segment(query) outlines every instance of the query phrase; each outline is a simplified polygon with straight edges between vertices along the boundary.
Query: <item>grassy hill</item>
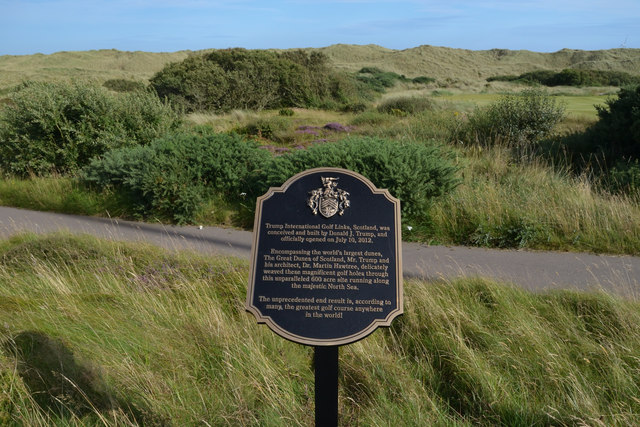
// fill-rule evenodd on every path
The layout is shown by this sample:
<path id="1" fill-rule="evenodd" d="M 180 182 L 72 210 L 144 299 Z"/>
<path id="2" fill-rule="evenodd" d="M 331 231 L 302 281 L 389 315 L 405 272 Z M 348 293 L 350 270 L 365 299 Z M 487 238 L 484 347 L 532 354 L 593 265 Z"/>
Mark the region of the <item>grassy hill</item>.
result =
<path id="1" fill-rule="evenodd" d="M 520 50 L 515 51 L 502 49 L 476 51 L 426 45 L 403 50 L 394 50 L 375 45 L 352 45 L 339 44 L 317 49 L 327 55 L 336 67 L 347 70 L 356 71 L 365 66 L 375 66 L 411 77 L 424 75 L 438 79 L 441 83 L 475 85 L 484 82 L 487 77 L 498 75 L 515 74 L 544 69 L 559 71 L 566 68 L 590 69 L 620 71 L 636 74 L 640 67 L 640 49 L 619 49 L 588 51 L 564 49 L 553 53 L 543 53 Z M 0 90 L 6 90 L 26 79 L 53 80 L 72 78 L 91 79 L 102 81 L 112 78 L 124 78 L 136 80 L 146 80 L 170 62 L 181 61 L 193 52 L 183 51 L 170 53 L 126 52 L 115 50 L 94 50 L 78 52 L 60 52 L 48 55 L 40 54 L 20 56 L 0 55 Z"/>

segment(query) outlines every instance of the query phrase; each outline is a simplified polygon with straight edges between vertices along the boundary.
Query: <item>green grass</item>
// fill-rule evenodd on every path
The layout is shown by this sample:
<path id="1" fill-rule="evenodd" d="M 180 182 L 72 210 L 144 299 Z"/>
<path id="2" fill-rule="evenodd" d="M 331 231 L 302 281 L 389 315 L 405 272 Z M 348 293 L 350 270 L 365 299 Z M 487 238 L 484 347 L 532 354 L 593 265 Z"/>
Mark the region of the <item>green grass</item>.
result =
<path id="1" fill-rule="evenodd" d="M 640 254 L 640 205 L 636 196 L 612 195 L 598 191 L 586 176 L 576 177 L 566 172 L 558 171 L 539 161 L 520 163 L 514 162 L 508 149 L 498 147 L 483 149 L 473 147 L 465 150 L 460 161 L 464 163 L 462 184 L 450 195 L 434 202 L 429 212 L 425 214 L 431 233 L 421 237 L 419 229 L 412 231 L 413 235 L 406 232 L 404 237 L 425 240 L 430 236 L 436 241 L 478 246 L 545 249 L 624 254 Z"/>
<path id="2" fill-rule="evenodd" d="M 78 184 L 75 179 L 61 176 L 51 177 L 32 177 L 28 179 L 8 178 L 0 180 L 0 205 L 43 211 L 62 212 L 72 214 L 91 216 L 102 216 L 127 217 L 132 215 L 128 211 L 126 202 L 113 193 L 107 192 L 98 193 Z"/>
<path id="3" fill-rule="evenodd" d="M 24 235 L 0 242 L 0 422 L 4 425 L 237 425 L 248 426 L 311 425 L 313 421 L 313 382 L 312 349 L 280 339 L 243 310 L 249 265 L 234 259 L 205 257 L 191 253 L 168 253 L 151 247 L 57 234 L 46 236 Z M 640 423 L 640 303 L 597 293 L 558 292 L 535 294 L 477 278 L 450 282 L 405 282 L 405 314 L 388 329 L 379 330 L 362 341 L 340 348 L 340 425 L 450 425 L 563 425 L 626 426 Z"/>
<path id="4" fill-rule="evenodd" d="M 571 118 L 596 119 L 597 115 L 596 105 L 604 106 L 606 100 L 610 98 L 611 94 L 601 95 L 582 94 L 570 95 L 564 95 L 560 94 L 553 97 L 566 106 L 568 116 Z M 463 109 L 470 109 L 470 107 L 481 107 L 486 106 L 498 100 L 503 95 L 499 93 L 461 93 L 439 96 L 436 99 L 447 101 Z"/>

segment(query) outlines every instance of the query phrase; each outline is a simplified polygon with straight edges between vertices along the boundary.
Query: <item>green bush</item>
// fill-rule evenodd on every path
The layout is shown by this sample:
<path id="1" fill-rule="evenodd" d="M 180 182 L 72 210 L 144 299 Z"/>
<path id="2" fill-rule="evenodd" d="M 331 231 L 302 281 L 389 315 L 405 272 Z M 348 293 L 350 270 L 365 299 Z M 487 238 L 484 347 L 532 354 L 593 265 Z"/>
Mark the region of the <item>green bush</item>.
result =
<path id="1" fill-rule="evenodd" d="M 146 85 L 143 82 L 125 79 L 110 79 L 103 83 L 104 87 L 113 91 L 120 92 L 131 92 L 146 89 Z"/>
<path id="2" fill-rule="evenodd" d="M 414 83 L 419 84 L 427 84 L 436 82 L 436 79 L 434 78 L 423 76 L 419 76 L 412 79 L 410 80 Z"/>
<path id="3" fill-rule="evenodd" d="M 450 152 L 440 146 L 411 143 L 401 143 L 390 140 L 358 137 L 345 139 L 338 142 L 312 146 L 305 150 L 298 150 L 276 157 L 257 173 L 251 176 L 252 180 L 246 191 L 252 197 L 256 197 L 266 192 L 269 187 L 279 186 L 296 173 L 316 167 L 338 167 L 354 171 L 368 178 L 379 188 L 388 189 L 393 195 L 401 200 L 403 215 L 410 217 L 420 217 L 433 198 L 438 197 L 449 192 L 458 184 L 457 169 L 451 159 Z"/>
<path id="4" fill-rule="evenodd" d="M 608 100 L 606 107 L 596 106 L 599 119 L 592 129 L 594 143 L 599 145 L 610 162 L 622 158 L 640 158 L 640 85 L 633 87 L 624 87 L 618 93 L 617 98 Z"/>
<path id="5" fill-rule="evenodd" d="M 599 120 L 584 131 L 558 136 L 545 142 L 549 143 L 548 151 L 555 161 L 566 161 L 578 174 L 588 169 L 594 169 L 601 174 L 602 182 L 610 189 L 616 192 L 628 187 L 632 183 L 635 175 L 633 163 L 640 158 L 640 85 L 635 87 L 625 87 L 618 92 L 617 97 L 607 100 L 606 106 L 596 106 Z"/>
<path id="6" fill-rule="evenodd" d="M 640 164 L 638 158 L 631 162 L 618 162 L 609 172 L 609 188 L 615 192 L 621 192 L 629 194 L 634 193 L 640 194 Z"/>
<path id="7" fill-rule="evenodd" d="M 375 67 L 363 67 L 358 73 L 356 77 L 359 81 L 363 83 L 372 90 L 378 92 L 384 92 L 387 88 L 391 88 L 399 81 L 410 81 L 405 76 L 392 72 L 387 72 Z"/>
<path id="8" fill-rule="evenodd" d="M 301 50 L 294 51 L 278 52 L 260 50 L 226 49 L 193 55 L 181 62 L 169 64 L 149 81 L 160 97 L 167 98 L 187 111 L 247 109 L 258 110 L 267 108 L 276 109 L 287 107 L 316 107 L 328 104 L 346 102 L 345 95 L 352 96 L 357 95 L 360 91 L 355 81 L 329 68 L 327 57 L 319 52 L 307 53 Z"/>
<path id="9" fill-rule="evenodd" d="M 377 107 L 377 110 L 384 113 L 398 115 L 398 113 L 410 114 L 414 114 L 433 109 L 434 105 L 430 99 L 423 97 L 399 97 L 386 100 Z"/>
<path id="10" fill-rule="evenodd" d="M 290 108 L 284 108 L 279 110 L 279 115 L 281 116 L 290 117 L 294 115 L 296 113 Z"/>
<path id="11" fill-rule="evenodd" d="M 502 143 L 516 147 L 525 147 L 549 135 L 557 124 L 565 117 L 565 107 L 543 91 L 536 89 L 528 89 L 518 94 L 505 96 L 486 107 L 477 109 L 470 116 L 465 133 L 468 142 L 476 142 L 486 146 L 490 146 L 496 143 Z"/>
<path id="12" fill-rule="evenodd" d="M 343 106 L 341 110 L 343 112 L 355 113 L 357 114 L 365 112 L 367 109 L 367 104 L 363 102 L 351 102 L 353 103 L 348 103 Z"/>
<path id="13" fill-rule="evenodd" d="M 179 133 L 154 141 L 151 145 L 124 148 L 107 153 L 102 159 L 95 159 L 82 172 L 82 182 L 102 188 L 110 188 L 120 192 L 132 202 L 137 213 L 144 217 L 153 215 L 179 223 L 189 223 L 202 202 L 215 193 L 230 197 L 242 192 L 249 175 L 269 161 L 270 154 L 253 142 L 244 140 L 239 135 L 215 134 L 202 129 L 198 134 L 189 135 Z"/>
<path id="14" fill-rule="evenodd" d="M 0 111 L 0 166 L 5 172 L 23 176 L 30 174 L 42 175 L 55 171 L 65 173 L 74 171 L 88 163 L 90 159 L 114 148 L 139 144 L 146 144 L 178 126 L 180 121 L 176 113 L 168 106 L 160 101 L 155 94 L 144 91 L 115 94 L 104 88 L 82 83 L 51 83 L 31 82 L 24 84 L 15 92 L 10 95 L 11 102 Z"/>

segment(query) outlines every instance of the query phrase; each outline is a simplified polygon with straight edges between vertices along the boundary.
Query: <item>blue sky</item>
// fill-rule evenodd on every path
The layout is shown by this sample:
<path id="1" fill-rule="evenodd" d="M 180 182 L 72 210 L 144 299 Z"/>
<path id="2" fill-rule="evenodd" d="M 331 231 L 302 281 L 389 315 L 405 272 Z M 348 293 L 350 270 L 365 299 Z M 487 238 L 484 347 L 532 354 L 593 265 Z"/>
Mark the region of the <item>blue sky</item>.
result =
<path id="1" fill-rule="evenodd" d="M 499 48 L 552 52 L 563 48 L 593 50 L 624 47 L 640 48 L 640 0 L 398 0 L 281 0 L 277 1 L 217 0 L 0 0 L 0 55 L 9 54 L 13 55 L 99 49 L 114 49 L 132 51 L 168 52 L 212 48 L 243 47 L 250 49 L 320 47 L 338 43 L 357 44 L 375 44 L 394 49 L 406 49 L 424 44 L 476 50 Z"/>

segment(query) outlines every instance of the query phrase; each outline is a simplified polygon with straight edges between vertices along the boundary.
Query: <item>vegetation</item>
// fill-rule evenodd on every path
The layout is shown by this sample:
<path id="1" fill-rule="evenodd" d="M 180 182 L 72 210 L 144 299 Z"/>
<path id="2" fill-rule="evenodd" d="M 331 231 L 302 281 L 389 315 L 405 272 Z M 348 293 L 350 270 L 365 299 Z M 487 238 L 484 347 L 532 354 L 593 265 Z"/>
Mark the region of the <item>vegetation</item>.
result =
<path id="1" fill-rule="evenodd" d="M 191 56 L 179 63 L 171 63 L 150 80 L 151 85 L 160 97 L 166 97 L 176 105 L 188 111 L 226 111 L 234 109 L 276 109 L 286 107 L 312 107 L 348 103 L 358 99 L 361 95 L 355 82 L 345 75 L 332 70 L 328 65 L 326 57 L 318 52 L 307 53 L 300 50 L 280 53 L 269 51 L 237 49 L 227 49 L 208 52 Z"/>
<path id="2" fill-rule="evenodd" d="M 497 76 L 488 78 L 487 82 L 498 81 L 518 82 L 529 84 L 538 84 L 546 86 L 611 86 L 622 87 L 628 85 L 635 85 L 640 84 L 640 75 L 633 75 L 625 72 L 605 70 L 571 69 L 565 69 L 559 72 L 548 70 L 543 70 L 527 72 L 517 76 Z"/>
<path id="3" fill-rule="evenodd" d="M 421 76 L 410 79 L 403 75 L 388 71 L 383 71 L 376 67 L 363 67 L 358 73 L 356 77 L 357 79 L 365 84 L 376 92 L 385 92 L 387 88 L 391 88 L 399 82 L 421 84 L 427 84 L 435 82 L 437 80 L 425 76 Z"/>
<path id="4" fill-rule="evenodd" d="M 170 253 L 149 247 L 60 234 L 47 236 L 22 235 L 0 243 L 0 419 L 3 425 L 250 425 L 313 424 L 313 380 L 312 349 L 281 339 L 244 312 L 248 264 L 232 259 L 212 258 L 190 253 Z M 341 425 L 573 425 L 580 424 L 618 426 L 638 425 L 639 401 L 640 307 L 636 301 L 622 300 L 603 294 L 583 294 L 567 291 L 536 294 L 476 279 L 451 282 L 405 282 L 405 313 L 388 329 L 380 329 L 363 341 L 340 348 L 339 406 Z"/>
<path id="5" fill-rule="evenodd" d="M 266 87 L 254 89 L 250 76 L 260 72 L 289 83 L 273 93 L 290 100 L 311 100 L 323 110 L 281 105 L 268 110 L 239 110 L 177 114 L 146 90 L 117 93 L 89 83 L 27 83 L 5 101 L 1 114 L 24 127 L 24 143 L 16 144 L 7 121 L 0 123 L 0 149 L 7 153 L 0 161 L 6 179 L 0 184 L 0 203 L 46 210 L 150 219 L 176 223 L 220 224 L 250 227 L 255 197 L 303 169 L 320 165 L 353 168 L 402 199 L 403 221 L 411 227 L 403 236 L 410 240 L 501 247 L 580 250 L 638 254 L 639 231 L 638 173 L 635 133 L 637 89 L 625 88 L 601 107 L 592 108 L 594 120 L 565 115 L 565 104 L 549 93 L 536 88 L 507 94 L 484 92 L 485 105 L 475 108 L 454 98 L 457 82 L 446 92 L 422 86 L 399 73 L 367 65 L 349 75 L 337 70 L 327 61 L 337 61 L 334 49 L 324 54 L 315 50 L 274 52 L 234 49 L 189 55 L 187 60 L 173 64 L 155 76 L 160 84 L 183 81 L 192 89 L 222 90 L 205 77 L 210 72 L 238 86 L 217 100 L 225 104 L 233 96 L 268 94 Z M 333 87 L 372 91 L 372 80 L 386 89 L 378 102 L 345 95 L 342 106 L 323 90 Z M 117 90 L 134 89 L 139 79 L 112 77 L 107 85 Z M 43 122 L 53 135 L 43 139 L 26 124 Z M 115 115 L 124 99 L 133 124 Z M 150 106 L 158 106 L 166 116 L 157 116 L 154 109 L 132 99 L 144 99 Z M 34 102 L 66 87 L 65 96 L 49 96 L 50 101 Z M 509 52 L 492 52 L 507 64 Z M 327 79 L 344 79 L 345 85 L 331 86 Z M 21 95 L 29 108 L 16 109 Z M 103 115 L 95 106 L 111 105 Z M 392 60 L 384 69 L 397 70 Z M 51 144 L 59 134 L 66 139 Z M 185 125 L 177 129 L 179 116 Z M 438 79 L 437 86 L 450 84 Z M 24 96 L 31 87 L 33 97 Z M 430 49 L 416 49 L 426 55 Z"/>
<path id="6" fill-rule="evenodd" d="M 140 81 L 137 81 L 125 79 L 110 79 L 104 82 L 103 86 L 113 91 L 120 92 L 129 92 L 146 89 L 146 84 Z"/>
<path id="7" fill-rule="evenodd" d="M 197 211 L 203 203 L 217 193 L 224 197 L 234 196 L 243 191 L 249 176 L 269 161 L 269 153 L 259 148 L 258 144 L 243 140 L 237 136 L 210 133 L 205 130 L 203 134 L 175 134 L 155 141 L 147 146 L 139 146 L 110 151 L 103 158 L 95 159 L 83 170 L 82 180 L 103 190 L 117 193 L 128 200 L 133 211 L 143 217 L 153 216 L 182 224 L 192 222 Z"/>
<path id="8" fill-rule="evenodd" d="M 487 106 L 480 107 L 431 96 L 426 83 L 454 92 L 489 72 L 497 57 L 503 70 L 527 71 L 518 61 L 543 64 L 549 56 L 507 51 L 466 52 L 478 65 L 467 75 L 458 50 L 422 47 L 388 55 L 376 47 L 362 47 L 360 57 L 345 46 L 320 50 L 273 52 L 229 50 L 179 56 L 173 65 L 156 62 L 155 89 L 186 109 L 216 108 L 219 112 L 179 114 L 153 94 L 132 84 L 153 76 L 150 70 L 99 74 L 110 83 L 25 83 L 16 92 L 8 89 L 0 107 L 0 204 L 93 215 L 131 216 L 178 223 L 250 225 L 255 197 L 301 170 L 318 166 L 336 166 L 358 171 L 402 200 L 404 239 L 483 246 L 640 254 L 640 168 L 638 164 L 638 88 L 626 87 L 594 112 L 594 120 L 566 119 L 564 106 L 546 92 L 530 89 L 518 94 L 487 93 Z M 277 337 L 244 312 L 248 263 L 190 253 L 169 253 L 151 247 L 57 234 L 46 236 L 22 235 L 0 242 L 0 425 L 310 425 L 313 417 L 312 350 Z M 340 412 L 343 425 L 639 425 L 640 304 L 598 293 L 552 292 L 534 294 L 476 278 L 450 282 L 405 282 L 405 315 L 366 339 L 341 349 Z M 553 53 L 553 63 L 569 67 L 588 59 L 578 51 Z M 126 71 L 137 55 L 103 51 Z M 232 106 L 226 96 L 206 98 L 222 88 L 245 103 Z M 385 87 L 381 102 L 361 96 L 377 86 Z M 253 86 L 250 77 L 260 75 L 277 90 Z M 635 64 L 625 50 L 616 53 L 627 60 L 607 63 L 613 71 L 620 64 Z M 449 59 L 440 69 L 429 66 L 442 53 Z M 44 58 L 76 65 L 67 54 Z M 369 66 L 379 56 L 387 58 L 383 70 Z M 438 82 L 405 78 L 426 72 Z M 12 61 L 0 56 L 0 68 Z"/>
<path id="9" fill-rule="evenodd" d="M 427 110 L 431 110 L 435 108 L 433 101 L 428 98 L 422 97 L 398 97 L 396 98 L 389 98 L 378 105 L 377 110 L 384 113 L 396 115 L 416 114 Z"/>
<path id="10" fill-rule="evenodd" d="M 594 143 L 598 143 L 606 158 L 610 160 L 627 159 L 631 158 L 636 159 L 640 158 L 640 83 L 638 86 L 622 88 L 616 98 L 608 100 L 606 107 L 597 107 L 599 120 L 593 127 L 593 133 L 591 137 Z"/>
<path id="11" fill-rule="evenodd" d="M 252 199 L 265 193 L 269 187 L 278 186 L 296 173 L 312 168 L 326 166 L 339 167 L 357 172 L 368 178 L 379 188 L 386 188 L 401 201 L 403 215 L 409 218 L 416 218 L 437 198 L 452 191 L 458 183 L 456 175 L 457 169 L 451 160 L 452 155 L 443 146 L 408 143 L 399 143 L 388 140 L 356 137 L 344 139 L 336 143 L 314 145 L 305 150 L 296 150 L 275 158 L 263 167 L 260 173 L 250 177 L 246 193 Z"/>
<path id="12" fill-rule="evenodd" d="M 541 160 L 513 162 L 513 151 L 507 147 L 495 147 L 487 149 L 472 148 L 466 152 L 463 170 L 464 182 L 446 197 L 436 200 L 425 215 L 431 222 L 431 227 L 422 231 L 420 224 L 405 223 L 415 226 L 411 232 L 405 232 L 403 237 L 438 242 L 452 242 L 464 245 L 509 248 L 532 248 L 577 251 L 640 254 L 640 212 L 637 196 L 622 193 L 612 196 L 586 175 L 576 176 L 566 170 L 554 170 Z"/>
<path id="13" fill-rule="evenodd" d="M 556 125 L 560 123 L 564 117 L 564 107 L 540 90 L 530 89 L 517 94 L 504 96 L 497 101 L 484 108 L 478 109 L 470 115 L 465 136 L 468 142 L 477 143 L 484 146 L 500 144 L 524 148 L 550 135 Z"/>
<path id="14" fill-rule="evenodd" d="M 498 49 L 475 51 L 434 46 L 422 46 L 401 50 L 395 50 L 373 45 L 360 46 L 340 44 L 316 49 L 306 49 L 307 52 L 319 52 L 327 56 L 332 65 L 347 72 L 356 73 L 364 67 L 375 67 L 404 76 L 427 76 L 436 80 L 439 86 L 451 83 L 451 87 L 466 90 L 482 90 L 487 77 L 503 74 L 517 75 L 540 69 L 547 69 L 558 72 L 564 69 L 602 69 L 637 74 L 640 67 L 640 49 L 617 49 L 593 51 L 584 51 L 565 49 L 557 52 L 547 53 Z M 0 96 L 25 80 L 50 81 L 91 80 L 101 84 L 108 79 L 121 79 L 146 81 L 170 63 L 182 61 L 195 52 L 183 51 L 167 53 L 137 52 L 125 52 L 112 49 L 77 52 L 60 52 L 50 55 L 0 56 Z"/>
<path id="15" fill-rule="evenodd" d="M 327 166 L 341 167 L 361 173 L 381 188 L 387 188 L 403 202 L 403 212 L 408 215 L 418 215 L 435 198 L 451 191 L 456 186 L 455 167 L 445 159 L 443 148 L 414 144 L 400 144 L 379 139 L 359 138 L 346 139 L 336 143 L 311 146 L 306 150 L 298 150 L 274 157 L 254 142 L 242 140 L 238 136 L 206 133 L 199 135 L 179 134 L 156 141 L 149 146 L 129 148 L 112 151 L 100 159 L 95 160 L 83 171 L 83 181 L 125 196 L 135 204 L 136 212 L 146 217 L 168 218 L 178 223 L 192 222 L 198 210 L 206 200 L 217 194 L 232 202 L 240 203 L 247 198 L 252 201 L 273 186 L 278 186 L 295 173 L 314 167 Z M 249 203 L 247 207 L 251 212 L 255 203 Z"/>
<path id="16" fill-rule="evenodd" d="M 122 94 L 113 94 L 105 89 L 90 84 L 44 83 L 31 82 L 24 84 L 9 96 L 9 101 L 0 111 L 0 168 L 7 172 L 20 176 L 48 174 L 52 172 L 70 173 L 85 165 L 94 157 L 116 148 L 148 143 L 179 125 L 180 119 L 171 109 L 150 92 L 140 91 Z"/>

